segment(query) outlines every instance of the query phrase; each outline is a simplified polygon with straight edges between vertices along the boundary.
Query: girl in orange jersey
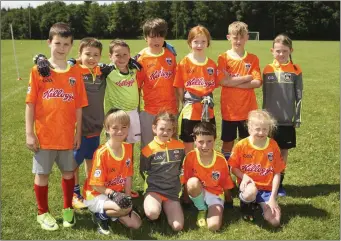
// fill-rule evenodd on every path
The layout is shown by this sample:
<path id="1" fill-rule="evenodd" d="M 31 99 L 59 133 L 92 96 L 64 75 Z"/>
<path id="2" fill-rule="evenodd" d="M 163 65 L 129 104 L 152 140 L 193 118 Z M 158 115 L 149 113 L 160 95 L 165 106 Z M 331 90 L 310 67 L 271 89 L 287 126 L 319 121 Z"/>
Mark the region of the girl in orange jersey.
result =
<path id="1" fill-rule="evenodd" d="M 152 128 L 155 135 L 154 140 L 142 149 L 140 167 L 140 172 L 145 180 L 144 191 L 145 195 L 144 204 L 144 212 L 149 220 L 157 220 L 163 208 L 169 224 L 174 231 L 179 231 L 183 229 L 184 221 L 184 217 L 179 198 L 181 193 L 180 171 L 185 154 L 184 153 L 184 147 L 183 143 L 172 138 L 173 134 L 176 130 L 177 123 L 176 116 L 167 112 L 160 112 L 155 118 Z"/>
<path id="2" fill-rule="evenodd" d="M 283 159 L 287 164 L 288 153 L 288 149 L 296 147 L 296 128 L 300 127 L 301 121 L 302 91 L 303 92 L 302 70 L 297 64 L 293 64 L 291 54 L 293 51 L 291 39 L 282 33 L 275 38 L 271 51 L 274 57 L 274 61 L 266 66 L 263 71 L 263 108 L 270 112 L 274 117 L 278 124 L 277 130 L 274 134 L 274 138 L 280 147 Z M 278 195 L 285 197 L 286 193 L 282 185 L 284 177 L 284 171 L 281 175 L 281 180 Z"/>
<path id="3" fill-rule="evenodd" d="M 240 192 L 239 196 L 241 209 L 244 219 L 252 221 L 254 217 L 253 211 L 256 203 L 260 205 L 263 211 L 264 219 L 272 225 L 276 227 L 280 225 L 281 211 L 276 199 L 280 181 L 280 174 L 284 169 L 286 165 L 281 156 L 279 147 L 275 141 L 267 136 L 275 129 L 275 120 L 271 117 L 269 113 L 263 110 L 252 110 L 248 116 L 248 129 L 250 136 L 239 141 L 234 147 L 231 156 L 229 160 L 229 164 L 232 168 L 232 172 L 238 179 Z"/>
<path id="4" fill-rule="evenodd" d="M 179 119 L 179 123 L 181 120 L 180 139 L 185 143 L 185 152 L 187 153 L 194 149 L 194 140 L 192 135 L 194 126 L 202 121 L 209 122 L 215 125 L 215 120 L 213 106 L 213 91 L 218 86 L 217 79 L 217 66 L 214 61 L 207 57 L 205 52 L 206 48 L 210 46 L 211 37 L 209 32 L 205 27 L 198 25 L 189 31 L 187 43 L 191 49 L 191 52 L 181 60 L 177 67 L 174 85 L 177 89 L 179 100 L 183 106 Z"/>
<path id="5" fill-rule="evenodd" d="M 224 194 L 227 190 L 232 189 L 234 185 L 229 173 L 228 166 L 224 156 L 220 153 L 214 150 L 216 135 L 216 128 L 212 123 L 202 122 L 195 126 L 193 130 L 195 141 L 196 149 L 187 154 L 183 165 L 183 169 L 181 177 L 181 182 L 185 184 L 185 188 L 194 204 L 198 210 L 197 221 L 197 225 L 204 228 L 207 224 L 208 230 L 215 231 L 221 228 L 224 208 Z"/>

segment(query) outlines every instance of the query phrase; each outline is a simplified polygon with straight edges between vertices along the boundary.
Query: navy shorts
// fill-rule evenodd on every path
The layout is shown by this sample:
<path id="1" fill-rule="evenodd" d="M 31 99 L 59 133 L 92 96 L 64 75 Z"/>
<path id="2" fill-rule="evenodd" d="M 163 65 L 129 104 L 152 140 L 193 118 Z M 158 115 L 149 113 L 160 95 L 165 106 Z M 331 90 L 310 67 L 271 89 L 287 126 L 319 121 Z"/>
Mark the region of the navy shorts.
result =
<path id="1" fill-rule="evenodd" d="M 222 120 L 222 125 L 221 140 L 224 142 L 229 142 L 234 141 L 237 137 L 237 129 L 238 131 L 238 135 L 239 139 L 243 139 L 249 136 L 248 129 L 247 130 L 246 120 L 240 121 L 228 121 Z"/>
<path id="2" fill-rule="evenodd" d="M 292 126 L 278 126 L 275 132 L 273 137 L 276 142 L 277 142 L 279 147 L 282 149 L 288 149 L 296 147 L 296 129 Z"/>
<path id="3" fill-rule="evenodd" d="M 256 198 L 256 203 L 267 202 L 269 201 L 270 197 L 272 192 L 270 191 L 258 190 L 258 192 Z"/>
<path id="4" fill-rule="evenodd" d="M 74 151 L 74 157 L 78 166 L 82 164 L 84 160 L 85 159 L 92 160 L 93 156 L 94 153 L 99 146 L 100 142 L 100 136 L 88 137 L 82 136 L 80 148 L 78 150 Z"/>

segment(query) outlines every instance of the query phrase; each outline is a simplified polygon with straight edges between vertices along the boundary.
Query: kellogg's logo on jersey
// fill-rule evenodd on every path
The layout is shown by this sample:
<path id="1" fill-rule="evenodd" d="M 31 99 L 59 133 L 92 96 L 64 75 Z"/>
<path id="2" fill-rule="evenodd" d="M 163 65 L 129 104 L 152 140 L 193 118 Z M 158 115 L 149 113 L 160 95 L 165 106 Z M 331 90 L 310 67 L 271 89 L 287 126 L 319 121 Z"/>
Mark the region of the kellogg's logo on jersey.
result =
<path id="1" fill-rule="evenodd" d="M 204 81 L 206 80 L 202 77 L 198 78 L 193 77 L 195 78 L 193 78 L 186 82 L 185 86 L 187 87 L 194 86 L 198 86 L 208 88 L 214 86 L 215 86 L 215 82 L 213 81 Z"/>
<path id="2" fill-rule="evenodd" d="M 131 87 L 133 85 L 134 81 L 134 79 L 129 79 L 131 80 L 127 79 L 122 79 L 124 80 L 121 80 L 115 83 L 117 85 L 121 87 Z"/>
<path id="3" fill-rule="evenodd" d="M 169 58 L 164 59 L 166 60 L 167 64 L 171 66 L 172 64 L 172 60 L 173 59 Z"/>
<path id="4" fill-rule="evenodd" d="M 220 172 L 218 171 L 212 171 L 212 179 L 216 181 L 220 178 Z"/>
<path id="5" fill-rule="evenodd" d="M 113 179 L 105 183 L 104 186 L 108 187 L 114 185 L 120 185 L 124 186 L 125 182 L 126 182 L 126 178 L 123 178 L 122 175 L 118 175 L 120 176 L 117 176 Z"/>
<path id="6" fill-rule="evenodd" d="M 213 75 L 214 73 L 214 69 L 212 67 L 208 67 L 207 70 L 207 72 L 209 75 Z"/>
<path id="7" fill-rule="evenodd" d="M 50 88 L 44 92 L 42 97 L 44 98 L 42 99 L 48 99 L 46 100 L 53 98 L 62 98 L 63 101 L 69 102 L 74 100 L 74 96 L 73 93 L 65 93 L 63 89 L 58 89 Z"/>
<path id="8" fill-rule="evenodd" d="M 69 80 L 69 82 L 70 86 L 74 86 L 76 82 L 76 79 L 74 77 L 70 77 Z"/>
<path id="9" fill-rule="evenodd" d="M 268 168 L 264 168 L 259 164 L 245 164 L 247 165 L 242 165 L 241 168 L 242 171 L 246 172 L 246 171 L 259 173 L 260 176 L 264 176 L 272 172 L 273 174 L 274 170 L 272 166 Z"/>
<path id="10" fill-rule="evenodd" d="M 173 75 L 173 71 L 166 71 L 163 69 L 159 70 L 155 70 L 149 77 L 150 80 L 153 81 L 159 78 L 163 78 L 168 79 Z"/>

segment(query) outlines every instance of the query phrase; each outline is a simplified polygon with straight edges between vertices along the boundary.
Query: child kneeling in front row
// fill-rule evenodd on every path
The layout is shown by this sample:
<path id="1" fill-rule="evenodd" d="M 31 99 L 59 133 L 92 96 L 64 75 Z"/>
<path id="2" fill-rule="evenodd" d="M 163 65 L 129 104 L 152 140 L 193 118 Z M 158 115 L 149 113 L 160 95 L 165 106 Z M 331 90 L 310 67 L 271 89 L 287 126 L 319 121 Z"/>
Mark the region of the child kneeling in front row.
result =
<path id="1" fill-rule="evenodd" d="M 91 174 L 89 178 L 89 185 L 84 186 L 85 192 L 85 203 L 90 211 L 94 213 L 93 220 L 98 226 L 98 230 L 101 234 L 110 235 L 109 222 L 109 218 L 113 221 L 118 219 L 121 223 L 130 228 L 137 229 L 141 226 L 141 220 L 138 214 L 131 210 L 131 208 L 122 209 L 113 201 L 107 197 L 114 192 L 125 192 L 126 196 L 131 196 L 131 190 L 133 171 L 133 164 L 132 159 L 133 155 L 132 144 L 124 142 L 128 134 L 130 123 L 130 116 L 125 112 L 118 109 L 110 109 L 105 117 L 104 124 L 105 129 L 110 137 L 108 141 L 97 149 L 93 158 L 93 164 Z"/>
<path id="2" fill-rule="evenodd" d="M 281 212 L 276 199 L 280 182 L 280 174 L 284 169 L 286 165 L 281 156 L 279 147 L 276 142 L 268 136 L 275 127 L 275 120 L 271 117 L 269 113 L 263 110 L 252 110 L 248 116 L 248 129 L 250 136 L 238 142 L 233 149 L 232 154 L 229 160 L 229 164 L 232 168 L 232 173 L 237 176 L 239 185 L 240 192 L 239 196 L 241 209 L 245 220 L 254 220 L 253 207 L 255 203 L 260 205 L 263 211 L 264 219 L 272 225 L 276 227 L 280 225 Z"/>
<path id="3" fill-rule="evenodd" d="M 193 132 L 196 148 L 188 153 L 184 161 L 181 180 L 187 190 L 190 198 L 199 211 L 197 218 L 197 225 L 204 228 L 207 224 L 209 230 L 215 231 L 221 228 L 224 208 L 224 193 L 233 188 L 234 185 L 230 175 L 227 163 L 224 155 L 214 150 L 216 135 L 216 126 L 208 122 L 201 122 L 194 126 Z"/>

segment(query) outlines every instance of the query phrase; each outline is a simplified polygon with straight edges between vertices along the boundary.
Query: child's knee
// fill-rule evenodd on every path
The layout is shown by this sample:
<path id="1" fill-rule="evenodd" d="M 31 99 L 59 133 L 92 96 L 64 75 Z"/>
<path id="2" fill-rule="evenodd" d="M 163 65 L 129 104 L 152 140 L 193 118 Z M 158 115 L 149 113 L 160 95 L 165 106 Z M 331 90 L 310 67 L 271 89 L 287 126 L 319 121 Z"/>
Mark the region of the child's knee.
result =
<path id="1" fill-rule="evenodd" d="M 140 228 L 142 224 L 142 222 L 140 218 L 136 218 L 135 220 L 134 218 L 134 222 L 133 220 L 129 226 L 129 228 L 135 229 L 135 230 Z"/>
<path id="2" fill-rule="evenodd" d="M 242 193 L 242 196 L 245 201 L 250 202 L 254 201 L 256 198 L 258 190 L 256 186 L 252 183 L 251 183 L 247 185 L 245 189 Z"/>
<path id="3" fill-rule="evenodd" d="M 186 184 L 188 193 L 192 196 L 191 194 L 196 193 L 200 194 L 202 186 L 201 187 L 201 183 L 199 179 L 195 177 L 193 177 L 189 179 Z M 193 195 L 195 196 L 197 195 Z"/>
<path id="4" fill-rule="evenodd" d="M 155 220 L 158 219 L 159 216 L 161 211 L 158 207 L 154 207 L 150 206 L 146 208 L 145 207 L 144 213 L 145 211 L 145 215 L 151 220 Z"/>
<path id="5" fill-rule="evenodd" d="M 169 224 L 173 230 L 174 231 L 180 231 L 184 228 L 183 227 L 184 224 L 178 221 L 172 221 L 174 222 L 170 223 Z"/>
<path id="6" fill-rule="evenodd" d="M 220 229 L 221 225 L 221 223 L 217 222 L 208 222 L 208 223 L 207 225 L 209 230 L 212 231 L 216 231 Z"/>

